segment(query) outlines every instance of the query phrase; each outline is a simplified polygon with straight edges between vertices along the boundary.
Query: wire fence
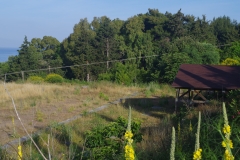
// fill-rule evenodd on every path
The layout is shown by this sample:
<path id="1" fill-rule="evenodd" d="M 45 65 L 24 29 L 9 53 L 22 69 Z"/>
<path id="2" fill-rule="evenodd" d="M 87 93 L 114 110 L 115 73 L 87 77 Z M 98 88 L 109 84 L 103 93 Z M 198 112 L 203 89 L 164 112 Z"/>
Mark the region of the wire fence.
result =
<path id="1" fill-rule="evenodd" d="M 88 62 L 84 64 L 80 64 L 65 66 L 55 67 L 51 67 L 39 69 L 29 70 L 14 72 L 2 74 L 1 73 L 0 77 L 6 77 L 8 75 L 14 75 L 19 74 L 21 75 L 23 80 L 24 80 L 24 73 L 36 72 L 41 71 L 48 71 L 50 73 L 51 70 L 62 69 L 74 67 L 78 67 L 89 66 L 93 65 L 106 64 L 108 66 L 109 63 L 120 62 L 132 60 L 141 59 L 149 58 L 153 57 L 157 57 L 160 55 L 153 55 L 149 56 L 137 57 L 122 59 L 118 60 L 111 60 L 99 62 L 95 62 L 89 63 Z"/>
<path id="2" fill-rule="evenodd" d="M 0 77 L 3 77 L 7 75 L 21 74 L 23 75 L 25 73 L 40 71 L 47 71 L 51 72 L 49 71 L 56 69 L 61 69 L 74 67 L 78 67 L 94 65 L 101 64 L 106 64 L 108 67 L 108 63 L 113 62 L 119 62 L 131 60 L 137 59 L 141 59 L 145 58 L 156 57 L 160 55 L 152 55 L 150 56 L 138 57 L 122 59 L 118 60 L 112 60 L 99 62 L 95 62 L 83 64 L 72 65 L 68 66 L 51 67 L 50 66 L 47 68 L 38 69 L 30 70 L 21 71 L 17 72 L 13 72 L 9 73 L 1 74 Z M 227 44 L 222 44 L 214 45 L 219 48 L 219 47 L 232 45 L 235 42 L 231 42 Z"/>

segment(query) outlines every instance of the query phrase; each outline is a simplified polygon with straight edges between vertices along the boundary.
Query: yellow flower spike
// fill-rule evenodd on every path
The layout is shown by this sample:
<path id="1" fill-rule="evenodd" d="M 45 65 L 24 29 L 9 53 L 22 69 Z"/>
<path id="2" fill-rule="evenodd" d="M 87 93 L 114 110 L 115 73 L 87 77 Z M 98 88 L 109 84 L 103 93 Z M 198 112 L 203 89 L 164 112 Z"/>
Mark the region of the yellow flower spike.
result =
<path id="1" fill-rule="evenodd" d="M 226 148 L 226 144 L 225 141 L 222 141 L 222 145 L 225 149 Z"/>
<path id="2" fill-rule="evenodd" d="M 197 131 L 196 135 L 195 150 L 193 156 L 193 160 L 201 160 L 202 156 L 201 155 L 202 149 L 200 147 L 200 141 L 199 143 L 200 135 L 200 130 L 201 126 L 200 128 L 201 122 L 201 112 L 199 112 L 198 123 Z"/>
<path id="3" fill-rule="evenodd" d="M 232 149 L 233 148 L 233 144 L 231 140 L 230 139 L 229 144 L 230 148 Z"/>
<path id="4" fill-rule="evenodd" d="M 127 130 L 124 137 L 127 139 L 134 137 L 133 136 L 132 132 Z"/>
<path id="5" fill-rule="evenodd" d="M 231 155 L 228 150 L 225 150 L 225 152 L 224 156 L 225 160 L 234 160 L 234 156 Z"/>
<path id="6" fill-rule="evenodd" d="M 232 150 L 233 146 L 232 140 L 225 140 L 227 141 L 222 141 L 222 145 L 225 149 L 227 146 L 228 145 Z"/>
<path id="7" fill-rule="evenodd" d="M 133 141 L 132 136 L 133 138 L 133 134 L 131 130 L 131 107 L 129 107 L 129 111 L 128 124 L 127 131 L 125 133 L 124 138 L 126 139 L 127 143 L 125 146 L 125 159 L 128 160 L 134 160 L 135 158 L 135 153 L 132 145 Z"/>
<path id="8" fill-rule="evenodd" d="M 200 148 L 194 152 L 193 160 L 201 160 L 202 157 L 201 156 L 202 149 Z"/>
<path id="9" fill-rule="evenodd" d="M 232 155 L 231 148 L 233 148 L 233 144 L 231 139 L 230 138 L 231 132 L 231 128 L 228 124 L 227 112 L 226 111 L 225 103 L 223 103 L 223 109 L 224 125 L 223 130 L 222 130 L 225 135 L 222 142 L 222 145 L 225 149 L 226 147 L 224 155 L 224 160 L 234 160 L 234 156 Z"/>
<path id="10" fill-rule="evenodd" d="M 228 125 L 224 124 L 223 130 L 224 134 L 230 134 L 231 132 L 231 127 Z"/>
<path id="11" fill-rule="evenodd" d="M 19 139 L 18 152 L 18 160 L 22 160 L 22 148 L 20 143 L 20 139 Z"/>

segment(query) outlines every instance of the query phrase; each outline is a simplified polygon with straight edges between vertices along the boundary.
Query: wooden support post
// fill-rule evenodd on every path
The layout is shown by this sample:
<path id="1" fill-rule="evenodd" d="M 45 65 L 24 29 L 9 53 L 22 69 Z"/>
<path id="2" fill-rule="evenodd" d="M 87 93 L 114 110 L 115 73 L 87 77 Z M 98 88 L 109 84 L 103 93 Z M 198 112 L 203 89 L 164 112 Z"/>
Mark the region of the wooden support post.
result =
<path id="1" fill-rule="evenodd" d="M 222 90 L 222 101 L 225 102 L 225 95 L 226 91 L 224 90 Z"/>
<path id="2" fill-rule="evenodd" d="M 193 95 L 194 97 L 193 90 L 194 92 L 193 88 L 190 92 L 190 102 L 189 106 L 191 106 L 193 103 Z"/>
<path id="3" fill-rule="evenodd" d="M 176 89 L 176 93 L 175 104 L 175 113 L 177 113 L 177 107 L 179 95 L 180 89 Z"/>
<path id="4" fill-rule="evenodd" d="M 189 103 L 187 99 L 185 102 L 184 97 L 185 95 L 189 94 L 189 90 L 185 92 L 181 92 L 183 93 L 180 92 L 184 90 L 179 89 L 179 92 L 178 101 L 180 101 L 184 103 L 188 103 L 187 104 Z M 181 94 L 181 95 L 180 96 L 180 94 Z"/>
<path id="5" fill-rule="evenodd" d="M 195 93 L 197 93 L 194 97 L 194 98 L 198 96 L 202 98 L 204 101 L 208 101 L 201 93 L 201 91 L 198 91 L 194 90 Z"/>
<path id="6" fill-rule="evenodd" d="M 49 75 L 50 73 L 50 64 L 48 67 Z"/>
<path id="7" fill-rule="evenodd" d="M 190 94 L 191 90 L 189 88 L 188 91 L 188 103 L 187 103 L 190 107 L 191 99 L 191 94 L 190 96 L 191 92 Z"/>

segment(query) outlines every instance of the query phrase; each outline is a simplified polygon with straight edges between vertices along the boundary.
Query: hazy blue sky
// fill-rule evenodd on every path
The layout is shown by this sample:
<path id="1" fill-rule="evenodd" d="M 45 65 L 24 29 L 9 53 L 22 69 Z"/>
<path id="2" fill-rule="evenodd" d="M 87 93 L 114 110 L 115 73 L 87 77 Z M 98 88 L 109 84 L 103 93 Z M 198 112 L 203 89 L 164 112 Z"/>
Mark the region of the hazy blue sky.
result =
<path id="1" fill-rule="evenodd" d="M 56 37 L 61 43 L 64 38 L 67 38 L 72 31 L 74 25 L 79 22 L 79 20 L 87 17 L 89 21 L 92 21 L 93 17 L 97 17 L 106 16 L 112 19 L 118 18 L 124 20 L 137 14 L 147 12 L 148 8 L 157 9 L 162 13 L 168 12 L 175 13 L 181 8 L 184 14 L 190 14 L 196 17 L 201 16 L 205 14 L 208 20 L 212 20 L 213 17 L 218 17 L 226 15 L 240 23 L 240 0 L 144 0 L 146 1 L 140 0 L 0 0 L 0 47 L 19 47 L 22 43 L 25 35 L 27 36 L 29 41 L 33 38 L 41 38 L 46 35 Z"/>

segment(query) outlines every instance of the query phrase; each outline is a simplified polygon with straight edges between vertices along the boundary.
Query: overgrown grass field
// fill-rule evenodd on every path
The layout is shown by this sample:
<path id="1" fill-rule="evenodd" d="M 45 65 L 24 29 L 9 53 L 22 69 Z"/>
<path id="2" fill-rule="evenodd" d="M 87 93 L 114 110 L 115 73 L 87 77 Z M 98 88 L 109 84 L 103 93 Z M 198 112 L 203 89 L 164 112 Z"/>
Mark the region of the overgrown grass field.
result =
<path id="1" fill-rule="evenodd" d="M 221 145 L 221 135 L 217 132 L 223 123 L 222 116 L 221 103 L 213 101 L 208 105 L 203 105 L 195 107 L 191 107 L 184 105 L 180 109 L 178 114 L 174 114 L 174 110 L 175 94 L 174 89 L 167 85 L 152 83 L 145 85 L 137 85 L 127 86 L 115 84 L 107 82 L 94 82 L 88 83 L 72 82 L 59 84 L 42 83 L 40 84 L 22 83 L 9 83 L 5 85 L 14 99 L 19 113 L 22 120 L 27 127 L 28 131 L 32 133 L 40 129 L 43 130 L 39 136 L 34 136 L 35 141 L 46 157 L 50 154 L 53 159 L 96 159 L 91 155 L 96 152 L 96 148 L 89 148 L 88 145 L 87 133 L 102 132 L 104 128 L 117 121 L 119 117 L 127 119 L 128 115 L 128 107 L 132 106 L 132 121 L 137 122 L 141 125 L 140 131 L 142 135 L 142 140 L 134 144 L 134 147 L 137 159 L 170 159 L 171 129 L 174 125 L 177 133 L 176 151 L 175 155 L 176 159 L 192 159 L 195 141 L 195 135 L 197 128 L 197 122 L 198 112 L 201 111 L 202 115 L 202 127 L 200 140 L 203 150 L 203 155 L 207 159 L 218 159 L 222 157 L 224 150 Z M 1 125 L 3 132 L 2 144 L 26 135 L 21 127 L 13 110 L 12 104 L 3 87 L 0 93 L 1 101 L 1 117 L 5 123 Z M 38 152 L 31 141 L 21 143 L 24 159 L 42 159 L 42 157 Z M 238 127 L 236 123 L 239 119 L 230 122 L 234 126 L 232 134 L 236 136 L 233 138 L 235 158 L 237 158 L 239 147 L 238 143 L 239 137 Z M 17 158 L 17 144 L 8 147 L 6 151 L 2 150 L 2 157 L 5 159 Z M 88 112 L 100 106 L 116 100 L 122 97 L 128 96 L 135 92 L 139 93 L 136 96 L 123 99 L 118 103 L 110 103 L 108 107 L 97 112 Z M 58 124 L 63 121 L 79 114 L 81 117 L 66 124 Z M 123 151 L 119 151 L 117 155 L 113 155 L 106 159 L 123 159 Z M 120 144 L 123 143 L 120 137 Z M 103 155 L 93 155 L 97 157 Z"/>

